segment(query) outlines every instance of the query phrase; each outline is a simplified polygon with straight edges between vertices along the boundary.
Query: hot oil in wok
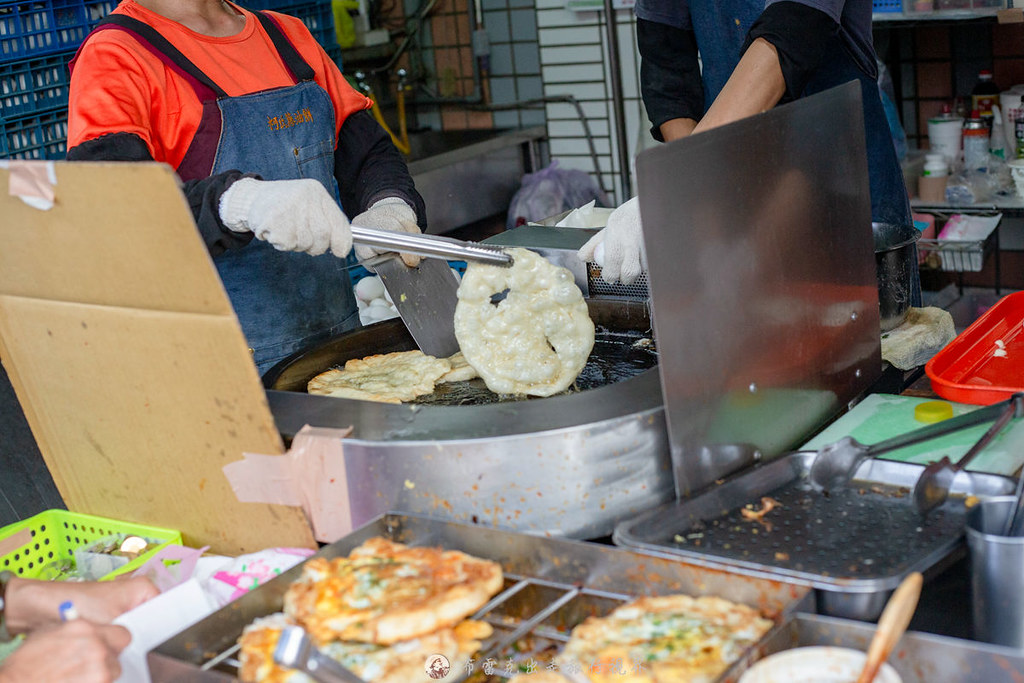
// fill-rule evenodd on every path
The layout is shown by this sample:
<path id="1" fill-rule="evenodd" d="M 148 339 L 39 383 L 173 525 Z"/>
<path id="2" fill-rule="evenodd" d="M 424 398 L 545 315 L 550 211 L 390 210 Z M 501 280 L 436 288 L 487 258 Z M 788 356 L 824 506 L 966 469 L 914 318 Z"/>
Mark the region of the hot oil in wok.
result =
<path id="1" fill-rule="evenodd" d="M 594 346 L 586 365 L 574 384 L 566 393 L 571 393 L 608 385 L 630 378 L 656 365 L 658 357 L 650 337 L 637 332 L 615 332 L 598 329 Z M 502 395 L 496 394 L 487 389 L 482 379 L 477 378 L 469 381 L 457 382 L 436 385 L 434 393 L 418 397 L 413 403 L 429 405 L 478 405 L 508 401 L 523 400 L 522 396 Z"/>

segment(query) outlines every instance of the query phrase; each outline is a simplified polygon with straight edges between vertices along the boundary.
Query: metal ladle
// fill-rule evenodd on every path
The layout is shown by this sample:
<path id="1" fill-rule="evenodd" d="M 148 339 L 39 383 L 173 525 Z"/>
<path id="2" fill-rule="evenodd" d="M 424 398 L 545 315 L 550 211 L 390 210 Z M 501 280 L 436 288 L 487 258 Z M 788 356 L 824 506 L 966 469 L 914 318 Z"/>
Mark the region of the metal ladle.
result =
<path id="1" fill-rule="evenodd" d="M 990 443 L 1011 420 L 1024 414 L 1024 394 L 1016 394 L 1006 402 L 1001 404 L 1002 411 L 997 420 L 973 446 L 954 464 L 944 455 L 939 461 L 928 464 L 918 480 L 913 491 L 914 502 L 918 511 L 925 514 L 945 502 L 956 473 L 965 468 L 974 457 Z"/>
<path id="2" fill-rule="evenodd" d="M 809 472 L 809 481 L 820 489 L 832 489 L 845 485 L 864 461 L 881 454 L 934 439 L 973 426 L 998 419 L 1016 399 L 1024 394 L 1016 394 L 1008 400 L 994 404 L 870 445 L 862 444 L 851 437 L 845 437 L 818 450 Z"/>

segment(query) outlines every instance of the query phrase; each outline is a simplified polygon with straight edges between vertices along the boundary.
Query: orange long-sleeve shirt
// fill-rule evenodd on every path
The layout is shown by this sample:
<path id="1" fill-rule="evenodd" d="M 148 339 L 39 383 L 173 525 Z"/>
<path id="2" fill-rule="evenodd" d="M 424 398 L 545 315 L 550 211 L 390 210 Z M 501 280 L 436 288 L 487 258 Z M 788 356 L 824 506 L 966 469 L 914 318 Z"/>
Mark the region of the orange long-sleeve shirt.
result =
<path id="1" fill-rule="evenodd" d="M 143 139 L 154 159 L 178 168 L 200 123 L 202 107 L 191 85 L 123 30 L 103 30 L 87 39 L 74 62 L 69 97 L 68 149 L 108 133 L 131 133 Z M 246 17 L 245 28 L 235 36 L 211 37 L 196 33 L 141 6 L 133 0 L 124 0 L 113 12 L 138 19 L 154 28 L 231 97 L 294 84 L 267 34 L 250 11 L 231 5 Z M 347 117 L 353 113 L 371 108 L 371 101 L 352 88 L 300 19 L 272 12 L 304 60 L 315 70 L 315 81 L 327 91 L 335 107 L 335 137 Z"/>

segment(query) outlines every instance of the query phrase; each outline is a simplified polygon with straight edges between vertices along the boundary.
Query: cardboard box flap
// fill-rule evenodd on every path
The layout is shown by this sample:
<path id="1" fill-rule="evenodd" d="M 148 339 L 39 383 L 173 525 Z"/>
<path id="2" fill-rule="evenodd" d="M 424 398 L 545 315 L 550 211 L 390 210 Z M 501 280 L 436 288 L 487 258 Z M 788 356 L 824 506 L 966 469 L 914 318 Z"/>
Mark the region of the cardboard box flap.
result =
<path id="1" fill-rule="evenodd" d="M 57 179 L 53 209 L 41 211 L 8 195 L 12 170 L 0 170 L 0 187 L 5 196 L 3 220 L 3 248 L 0 252 L 0 292 L 11 295 L 127 307 L 223 314 L 233 312 L 219 280 L 202 239 L 198 239 L 190 208 L 178 187 L 177 177 L 167 165 L 153 163 L 59 163 L 55 165 Z"/>
<path id="2" fill-rule="evenodd" d="M 277 455 L 284 451 L 248 346 L 173 173 L 158 164 L 56 163 L 55 203 L 51 211 L 33 208 L 6 190 L 0 195 L 0 355 L 57 486 L 70 510 L 181 530 L 187 544 L 230 555 L 276 546 L 315 547 L 308 522 L 299 507 L 239 502 L 221 469 L 247 452 Z M 0 169 L 0 187 L 10 188 L 10 171 Z"/>

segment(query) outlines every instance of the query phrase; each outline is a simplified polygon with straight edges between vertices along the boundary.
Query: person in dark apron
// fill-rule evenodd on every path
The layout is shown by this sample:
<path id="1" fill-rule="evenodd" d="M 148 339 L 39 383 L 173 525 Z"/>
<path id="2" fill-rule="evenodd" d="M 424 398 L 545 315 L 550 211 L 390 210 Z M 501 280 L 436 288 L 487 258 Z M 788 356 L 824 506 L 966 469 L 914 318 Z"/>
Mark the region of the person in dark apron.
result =
<path id="1" fill-rule="evenodd" d="M 877 85 L 877 70 L 871 32 L 872 3 L 865 0 L 810 0 L 806 1 L 750 0 L 636 0 L 638 46 L 641 54 L 641 93 L 656 140 L 669 141 L 753 115 L 781 103 L 820 92 L 850 81 L 859 81 L 862 90 L 872 218 L 874 222 L 913 224 L 908 195 Z M 599 257 L 605 261 L 602 276 L 628 284 L 638 278 L 643 268 L 643 247 L 638 204 L 634 197 L 609 216 L 608 227 L 580 249 L 580 257 L 589 261 Z M 913 270 L 913 306 L 921 305 L 919 274 Z"/>
<path id="2" fill-rule="evenodd" d="M 72 63 L 67 160 L 155 160 L 170 163 L 181 177 L 186 195 L 261 373 L 292 353 L 359 325 L 348 269 L 353 263 L 348 215 L 354 224 L 377 229 L 419 232 L 425 211 L 403 159 L 368 111 L 370 101 L 352 89 L 300 20 L 271 12 L 251 12 L 218 0 L 126 0 L 86 38 Z M 362 259 L 373 251 L 356 249 Z"/>

